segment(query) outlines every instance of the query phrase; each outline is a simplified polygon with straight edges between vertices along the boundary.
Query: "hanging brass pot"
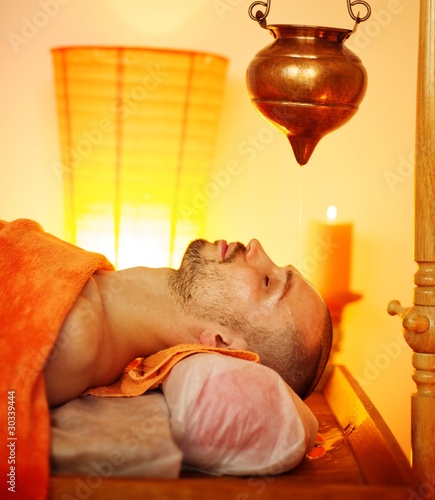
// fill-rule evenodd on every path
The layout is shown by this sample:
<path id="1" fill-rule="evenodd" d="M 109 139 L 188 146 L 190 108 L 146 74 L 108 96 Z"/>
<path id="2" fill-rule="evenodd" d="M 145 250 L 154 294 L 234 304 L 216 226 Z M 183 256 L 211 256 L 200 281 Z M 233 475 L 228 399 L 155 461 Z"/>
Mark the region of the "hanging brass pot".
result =
<path id="1" fill-rule="evenodd" d="M 271 44 L 259 51 L 249 65 L 247 71 L 247 87 L 253 104 L 262 115 L 285 133 L 290 142 L 297 161 L 301 166 L 307 163 L 317 144 L 322 137 L 347 122 L 356 112 L 364 96 L 367 85 L 367 73 L 359 58 L 343 44 L 352 32 L 351 30 L 312 26 L 284 25 L 268 25 L 267 28 L 276 39 Z"/>
<path id="2" fill-rule="evenodd" d="M 371 15 L 370 5 L 364 0 L 347 0 L 348 13 L 355 22 L 354 30 L 309 26 L 287 25 L 268 25 L 266 19 L 270 10 L 271 0 L 254 0 L 249 9 L 249 16 L 274 36 L 274 42 L 257 53 L 247 70 L 247 86 L 253 104 L 262 115 L 285 133 L 290 142 L 297 160 L 301 166 L 307 163 L 317 144 L 322 137 L 347 122 L 356 112 L 365 94 L 367 83 L 367 74 L 359 58 L 344 45 L 345 40 L 355 31 L 360 23 L 366 21 Z M 364 9 L 366 14 L 362 16 L 355 9 Z"/>

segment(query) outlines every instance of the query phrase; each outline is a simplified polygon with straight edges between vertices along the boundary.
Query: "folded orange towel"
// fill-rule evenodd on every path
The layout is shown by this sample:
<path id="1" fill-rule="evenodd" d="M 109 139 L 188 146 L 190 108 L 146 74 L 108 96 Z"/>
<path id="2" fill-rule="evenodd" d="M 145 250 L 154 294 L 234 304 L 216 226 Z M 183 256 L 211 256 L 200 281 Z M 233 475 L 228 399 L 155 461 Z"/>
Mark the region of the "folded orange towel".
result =
<path id="1" fill-rule="evenodd" d="M 222 354 L 256 362 L 260 361 L 258 355 L 247 351 L 233 350 L 211 347 L 200 344 L 181 344 L 158 352 L 155 354 L 145 358 L 138 358 L 128 365 L 118 380 L 113 384 L 109 386 L 104 386 L 87 389 L 84 394 L 107 397 L 114 397 L 137 396 L 142 394 L 149 390 L 157 388 L 169 374 L 174 365 L 186 357 L 193 354 L 208 352 L 217 352 Z"/>
<path id="2" fill-rule="evenodd" d="M 0 221 L 0 351 L 1 355 L 0 374 L 0 469 L 1 473 L 0 498 L 10 498 L 38 500 L 47 498 L 49 471 L 49 452 L 50 424 L 42 370 L 67 314 L 89 277 L 98 269 L 113 270 L 112 265 L 101 255 L 84 251 L 44 232 L 40 225 L 31 220 L 21 219 L 11 222 Z"/>

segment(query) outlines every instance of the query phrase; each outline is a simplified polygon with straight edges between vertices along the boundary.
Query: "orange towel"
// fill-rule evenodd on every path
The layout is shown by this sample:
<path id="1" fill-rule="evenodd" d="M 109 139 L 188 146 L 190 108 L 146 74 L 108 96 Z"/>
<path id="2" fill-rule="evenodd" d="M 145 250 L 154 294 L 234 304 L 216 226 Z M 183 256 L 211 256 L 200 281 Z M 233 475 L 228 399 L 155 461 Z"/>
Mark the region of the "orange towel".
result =
<path id="1" fill-rule="evenodd" d="M 203 352 L 217 352 L 222 354 L 256 362 L 260 362 L 257 354 L 246 351 L 230 350 L 206 346 L 199 344 L 181 344 L 158 352 L 155 354 L 145 358 L 138 358 L 128 365 L 121 376 L 115 383 L 109 386 L 103 386 L 89 389 L 84 393 L 95 396 L 114 397 L 137 396 L 150 390 L 157 388 L 169 374 L 175 364 L 190 355 Z"/>
<path id="2" fill-rule="evenodd" d="M 49 452 L 50 424 L 42 369 L 67 314 L 89 277 L 98 269 L 113 270 L 112 265 L 101 255 L 84 251 L 44 232 L 38 223 L 25 219 L 8 222 L 0 221 L 0 397 L 0 435 L 1 439 L 0 454 L 0 498 L 16 498 L 22 500 L 38 500 L 47 498 L 49 471 Z"/>

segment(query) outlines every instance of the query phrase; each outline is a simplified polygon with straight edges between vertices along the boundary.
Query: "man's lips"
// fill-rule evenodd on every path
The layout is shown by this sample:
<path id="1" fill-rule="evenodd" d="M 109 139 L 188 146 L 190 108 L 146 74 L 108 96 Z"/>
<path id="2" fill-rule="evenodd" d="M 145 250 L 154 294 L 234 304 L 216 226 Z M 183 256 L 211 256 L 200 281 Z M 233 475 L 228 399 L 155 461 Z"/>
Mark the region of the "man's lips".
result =
<path id="1" fill-rule="evenodd" d="M 228 243 L 224 240 L 219 240 L 218 242 L 220 253 L 222 260 L 228 259 L 236 249 L 238 245 L 238 244 L 234 242 Z"/>
<path id="2" fill-rule="evenodd" d="M 224 254 L 223 259 L 229 259 L 233 254 L 236 250 L 238 246 L 238 244 L 234 242 L 230 242 L 232 243 L 226 244 L 226 248 Z"/>
<path id="3" fill-rule="evenodd" d="M 228 245 L 226 241 L 225 240 L 221 240 L 221 245 L 220 247 L 222 260 L 226 259 L 225 258 L 228 247 Z"/>

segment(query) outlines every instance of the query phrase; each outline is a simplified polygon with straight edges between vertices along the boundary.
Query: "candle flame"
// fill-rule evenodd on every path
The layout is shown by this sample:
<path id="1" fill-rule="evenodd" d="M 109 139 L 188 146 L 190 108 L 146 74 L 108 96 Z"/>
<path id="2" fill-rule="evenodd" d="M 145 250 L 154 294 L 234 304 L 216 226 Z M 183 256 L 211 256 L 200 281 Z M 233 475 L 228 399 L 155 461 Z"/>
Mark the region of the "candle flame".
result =
<path id="1" fill-rule="evenodd" d="M 327 216 L 328 220 L 332 221 L 336 219 L 337 215 L 337 208 L 334 206 L 329 206 L 327 210 Z"/>

